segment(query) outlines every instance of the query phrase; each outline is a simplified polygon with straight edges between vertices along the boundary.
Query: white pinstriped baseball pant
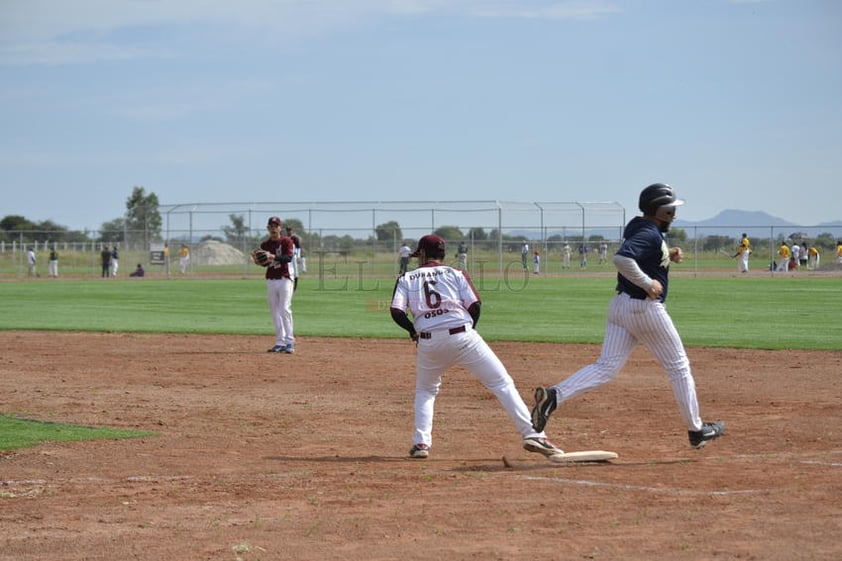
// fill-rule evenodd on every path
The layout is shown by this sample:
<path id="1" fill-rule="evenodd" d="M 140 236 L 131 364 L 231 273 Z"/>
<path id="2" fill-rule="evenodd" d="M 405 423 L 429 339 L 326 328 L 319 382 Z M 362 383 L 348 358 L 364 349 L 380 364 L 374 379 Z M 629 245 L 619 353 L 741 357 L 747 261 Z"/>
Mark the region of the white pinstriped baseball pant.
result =
<path id="1" fill-rule="evenodd" d="M 600 357 L 596 362 L 583 368 L 554 387 L 557 391 L 557 400 L 559 404 L 578 395 L 591 390 L 614 379 L 623 367 L 637 343 L 643 344 L 653 353 L 667 374 L 683 419 L 689 430 L 698 431 L 702 426 L 694 381 L 687 356 L 682 341 L 664 305 L 655 299 L 637 300 L 624 293 L 620 293 L 612 299 L 608 313 L 605 336 Z"/>

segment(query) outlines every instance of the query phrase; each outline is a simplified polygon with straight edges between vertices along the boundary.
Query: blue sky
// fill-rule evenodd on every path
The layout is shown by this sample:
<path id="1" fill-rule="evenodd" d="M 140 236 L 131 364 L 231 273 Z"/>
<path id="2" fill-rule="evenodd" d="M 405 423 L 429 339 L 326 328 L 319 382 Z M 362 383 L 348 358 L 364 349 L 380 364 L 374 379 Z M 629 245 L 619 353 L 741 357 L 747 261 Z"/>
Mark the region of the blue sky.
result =
<path id="1" fill-rule="evenodd" d="M 725 209 L 759 210 L 804 226 L 842 219 L 842 2 L 834 0 L 275 0 L 0 0 L 0 216 L 19 214 L 35 221 L 51 220 L 74 229 L 91 228 L 123 215 L 133 185 L 157 194 L 161 204 L 204 202 L 394 200 L 617 201 L 634 214 L 639 189 L 654 181 L 670 182 L 687 202 L 680 218 L 701 221 Z"/>

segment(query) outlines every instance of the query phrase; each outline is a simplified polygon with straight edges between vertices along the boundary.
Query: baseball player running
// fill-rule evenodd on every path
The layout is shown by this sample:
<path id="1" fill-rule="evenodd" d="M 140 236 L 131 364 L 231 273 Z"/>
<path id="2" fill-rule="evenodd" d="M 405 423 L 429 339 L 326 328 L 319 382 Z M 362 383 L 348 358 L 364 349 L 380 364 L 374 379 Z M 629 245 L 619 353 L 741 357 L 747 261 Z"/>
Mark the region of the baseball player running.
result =
<path id="1" fill-rule="evenodd" d="M 260 243 L 260 249 L 253 252 L 252 256 L 255 264 L 266 267 L 265 275 L 267 288 L 267 297 L 275 328 L 276 336 L 275 345 L 267 352 L 293 354 L 294 348 L 293 319 L 291 305 L 294 286 L 290 270 L 290 265 L 294 255 L 294 245 L 292 239 L 281 234 L 282 222 L 279 217 L 273 216 L 268 220 L 267 229 L 269 233 L 268 239 Z"/>
<path id="2" fill-rule="evenodd" d="M 612 260 L 618 270 L 617 294 L 612 300 L 609 308 L 605 336 L 600 357 L 594 364 L 588 365 L 555 386 L 537 388 L 534 393 L 535 405 L 531 412 L 534 430 L 543 430 L 551 414 L 561 403 L 610 381 L 617 375 L 638 343 L 646 345 L 667 372 L 680 412 L 687 427 L 690 445 L 698 449 L 724 433 L 724 422 L 703 422 L 700 417 L 695 385 L 686 353 L 679 335 L 665 307 L 670 262 L 680 263 L 683 255 L 680 248 L 668 248 L 664 236 L 676 216 L 676 208 L 685 202 L 676 198 L 671 186 L 657 183 L 647 187 L 640 193 L 639 206 L 644 216 L 633 218 L 625 227 L 623 243 Z"/>
<path id="3" fill-rule="evenodd" d="M 525 450 L 542 454 L 547 457 L 564 453 L 549 441 L 543 431 L 533 429 L 528 409 L 518 392 L 511 377 L 502 363 L 475 329 L 480 315 L 480 299 L 466 272 L 441 264 L 446 255 L 446 243 L 440 236 L 430 234 L 421 238 L 412 256 L 418 258 L 419 268 L 398 277 L 394 290 L 390 311 L 393 320 L 408 332 L 412 341 L 417 344 L 416 361 L 415 423 L 412 447 L 409 452 L 410 458 L 427 458 L 433 443 L 432 432 L 435 400 L 440 388 L 443 373 L 451 366 L 461 365 L 477 377 L 498 399 L 515 424 L 523 439 L 522 443 Z M 414 319 L 414 324 L 407 314 L 408 308 Z"/>

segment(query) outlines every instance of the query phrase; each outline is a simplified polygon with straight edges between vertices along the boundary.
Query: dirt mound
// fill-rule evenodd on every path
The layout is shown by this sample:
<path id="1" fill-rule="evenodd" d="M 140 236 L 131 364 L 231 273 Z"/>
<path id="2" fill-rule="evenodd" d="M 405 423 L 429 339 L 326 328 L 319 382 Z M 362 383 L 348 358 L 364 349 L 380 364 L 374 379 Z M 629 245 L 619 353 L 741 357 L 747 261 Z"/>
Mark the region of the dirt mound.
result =
<path id="1" fill-rule="evenodd" d="M 214 240 L 206 240 L 195 246 L 191 252 L 191 260 L 197 265 L 237 265 L 246 262 L 246 257 L 244 253 L 229 244 Z"/>

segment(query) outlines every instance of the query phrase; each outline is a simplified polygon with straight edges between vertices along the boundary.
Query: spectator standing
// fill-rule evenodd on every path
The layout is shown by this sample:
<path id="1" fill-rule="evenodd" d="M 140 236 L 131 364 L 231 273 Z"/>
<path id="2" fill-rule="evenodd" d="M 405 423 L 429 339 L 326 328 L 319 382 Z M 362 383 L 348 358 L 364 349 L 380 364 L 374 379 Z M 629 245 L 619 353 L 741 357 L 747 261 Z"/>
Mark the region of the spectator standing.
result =
<path id="1" fill-rule="evenodd" d="M 188 247 L 184 244 L 182 244 L 179 253 L 179 266 L 180 274 L 185 275 L 190 262 L 190 251 Z"/>
<path id="2" fill-rule="evenodd" d="M 27 252 L 28 276 L 37 276 L 36 263 L 36 256 L 33 246 L 29 246 Z"/>
<path id="3" fill-rule="evenodd" d="M 791 248 L 791 252 L 792 260 L 794 263 L 796 270 L 800 263 L 800 259 L 802 251 L 801 245 L 800 247 L 797 242 L 793 242 Z"/>
<path id="4" fill-rule="evenodd" d="M 808 256 L 808 262 L 807 266 L 808 270 L 818 270 L 820 263 L 820 253 L 817 247 L 813 244 L 811 244 L 807 252 Z"/>
<path id="5" fill-rule="evenodd" d="M 580 268 L 586 268 L 588 264 L 588 254 L 589 250 L 587 244 L 583 243 L 579 247 L 578 251 L 580 256 Z"/>
<path id="6" fill-rule="evenodd" d="M 599 264 L 603 264 L 607 262 L 608 243 L 602 241 L 599 246 Z"/>
<path id="7" fill-rule="evenodd" d="M 463 270 L 467 270 L 467 254 L 468 250 L 466 242 L 464 240 L 459 242 L 457 249 L 457 256 L 458 268 Z"/>
<path id="8" fill-rule="evenodd" d="M 50 250 L 48 266 L 48 275 L 51 277 L 58 278 L 58 253 L 54 244 Z"/>
<path id="9" fill-rule="evenodd" d="M 118 272 L 119 266 L 119 255 L 117 245 L 112 246 L 111 255 L 111 273 L 113 277 L 116 277 Z"/>
<path id="10" fill-rule="evenodd" d="M 521 254 L 523 270 L 526 271 L 528 270 L 527 261 L 529 253 L 529 247 L 528 243 L 524 240 L 521 247 Z"/>
<path id="11" fill-rule="evenodd" d="M 405 241 L 398 250 L 400 271 L 399 274 L 403 274 L 407 272 L 411 254 L 412 254 L 412 250 Z"/>
<path id="12" fill-rule="evenodd" d="M 571 253 L 571 249 L 569 243 L 565 243 L 562 249 L 562 269 L 569 269 L 570 267 Z"/>
<path id="13" fill-rule="evenodd" d="M 836 249 L 837 263 L 842 265 L 842 240 L 838 240 Z"/>
<path id="14" fill-rule="evenodd" d="M 541 260 L 539 251 L 535 251 L 533 257 L 533 261 L 534 269 L 533 271 L 536 275 L 540 273 L 540 264 Z"/>
<path id="15" fill-rule="evenodd" d="M 111 259 L 111 252 L 108 246 L 103 246 L 100 254 L 101 258 L 101 262 L 102 272 L 101 274 L 102 278 L 106 278 L 110 277 Z"/>
<path id="16" fill-rule="evenodd" d="M 779 248 L 778 252 L 779 258 L 778 262 L 777 271 L 788 271 L 791 258 L 791 250 L 784 241 Z"/>

